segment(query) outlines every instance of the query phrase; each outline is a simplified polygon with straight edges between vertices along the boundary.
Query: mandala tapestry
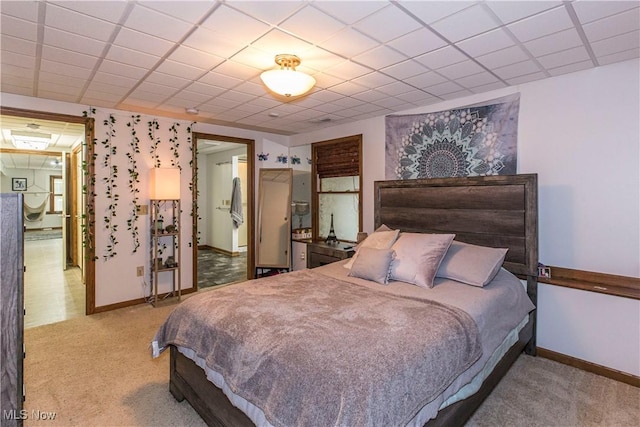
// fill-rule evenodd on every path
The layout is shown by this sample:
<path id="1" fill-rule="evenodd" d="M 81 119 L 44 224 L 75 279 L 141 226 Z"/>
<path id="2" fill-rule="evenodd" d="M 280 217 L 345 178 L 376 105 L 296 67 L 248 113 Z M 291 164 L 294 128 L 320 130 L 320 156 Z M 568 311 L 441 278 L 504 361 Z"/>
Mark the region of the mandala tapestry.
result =
<path id="1" fill-rule="evenodd" d="M 386 180 L 516 174 L 517 160 L 517 126 L 519 107 L 519 96 L 512 96 L 480 105 L 476 105 L 444 111 L 423 114 L 398 116 L 394 115 L 386 116 L 385 173 Z"/>

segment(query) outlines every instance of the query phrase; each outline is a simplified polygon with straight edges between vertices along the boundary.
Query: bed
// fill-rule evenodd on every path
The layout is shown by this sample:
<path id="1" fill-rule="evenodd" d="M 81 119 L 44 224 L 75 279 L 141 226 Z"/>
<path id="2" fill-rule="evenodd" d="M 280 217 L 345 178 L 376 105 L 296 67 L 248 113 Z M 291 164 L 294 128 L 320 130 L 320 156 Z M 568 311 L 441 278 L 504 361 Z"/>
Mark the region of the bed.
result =
<path id="1" fill-rule="evenodd" d="M 313 269 L 250 281 L 194 296 L 181 303 L 163 325 L 153 341 L 155 355 L 165 348 L 170 348 L 170 391 L 177 400 L 187 399 L 208 425 L 242 426 L 249 425 L 463 425 L 521 353 L 535 354 L 535 315 L 537 263 L 537 176 L 530 175 L 391 181 L 379 181 L 374 184 L 376 230 L 368 241 L 384 240 L 395 231 L 400 231 L 388 246 L 362 245 L 353 259 Z M 454 246 L 462 251 L 501 248 L 503 257 L 484 283 L 477 283 L 455 265 Z M 433 241 L 442 253 L 429 281 L 411 273 L 414 259 L 406 256 L 417 247 L 429 246 Z M 388 276 L 376 272 L 381 264 L 387 265 Z M 239 331 L 239 324 L 247 325 L 247 331 Z M 519 279 L 526 281 L 526 294 Z M 490 250 L 492 260 L 498 250 Z"/>

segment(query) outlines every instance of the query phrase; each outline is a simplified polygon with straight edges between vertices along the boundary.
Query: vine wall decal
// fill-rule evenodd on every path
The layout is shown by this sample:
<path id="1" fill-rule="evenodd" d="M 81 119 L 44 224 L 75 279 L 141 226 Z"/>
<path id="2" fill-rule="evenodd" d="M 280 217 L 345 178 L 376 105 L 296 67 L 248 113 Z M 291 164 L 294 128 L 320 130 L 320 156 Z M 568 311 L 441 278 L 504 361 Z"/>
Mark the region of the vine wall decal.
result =
<path id="1" fill-rule="evenodd" d="M 159 125 L 158 120 L 154 119 L 148 122 L 148 135 L 151 141 L 150 153 L 153 161 L 156 168 L 161 167 L 161 162 L 160 157 L 158 152 L 158 148 L 161 141 L 159 136 L 156 136 L 156 131 L 159 130 Z"/>
<path id="2" fill-rule="evenodd" d="M 103 178 L 105 186 L 105 194 L 108 200 L 107 211 L 103 219 L 106 230 L 107 228 L 109 242 L 105 248 L 103 259 L 106 261 L 118 255 L 115 249 L 118 243 L 116 236 L 118 225 L 115 220 L 117 213 L 117 208 L 119 199 L 119 195 L 116 191 L 117 186 L 118 166 L 113 162 L 113 158 L 117 153 L 117 147 L 114 141 L 116 134 L 115 126 L 116 120 L 112 113 L 108 119 L 104 120 L 103 124 L 107 127 L 105 140 L 101 141 L 105 150 L 103 162 L 103 167 L 108 168 L 108 175 Z"/>
<path id="3" fill-rule="evenodd" d="M 91 231 L 95 229 L 95 198 L 96 194 L 95 189 L 96 180 L 95 173 L 95 163 L 97 156 L 95 149 L 97 141 L 95 137 L 92 139 L 86 138 L 83 144 L 86 152 L 86 160 L 82 160 L 82 170 L 84 177 L 84 181 L 82 187 L 82 192 L 87 202 L 86 213 L 82 215 L 82 240 L 87 260 L 91 257 L 95 260 L 99 258 L 95 254 L 95 237 Z M 88 110 L 82 112 L 83 117 L 92 119 L 95 113 L 95 108 L 89 106 Z M 89 125 L 88 134 L 94 134 L 94 121 L 90 120 Z"/>
<path id="4" fill-rule="evenodd" d="M 137 135 L 136 126 L 141 120 L 140 115 L 132 115 L 131 120 L 126 124 L 130 128 L 131 136 L 129 144 L 130 151 L 126 153 L 129 166 L 128 171 L 129 175 L 128 184 L 132 197 L 130 214 L 127 223 L 127 230 L 131 233 L 133 244 L 132 252 L 136 253 L 140 245 L 138 225 L 139 216 L 138 212 L 139 196 L 139 187 L 138 170 L 136 156 L 140 154 L 139 143 L 140 141 Z"/>

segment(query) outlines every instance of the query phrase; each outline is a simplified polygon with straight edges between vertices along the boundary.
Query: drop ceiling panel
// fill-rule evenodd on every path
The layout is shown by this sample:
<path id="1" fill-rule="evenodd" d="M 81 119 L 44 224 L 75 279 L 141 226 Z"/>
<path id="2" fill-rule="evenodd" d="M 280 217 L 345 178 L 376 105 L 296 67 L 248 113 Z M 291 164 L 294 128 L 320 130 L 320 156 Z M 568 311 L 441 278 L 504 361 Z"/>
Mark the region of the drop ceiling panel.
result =
<path id="1" fill-rule="evenodd" d="M 640 57 L 640 1 L 314 1 L 233 1 L 229 2 L 179 1 L 44 1 L 0 2 L 0 27 L 1 87 L 3 92 L 127 110 L 142 109 L 146 112 L 184 119 L 187 106 L 201 110 L 193 120 L 285 134 L 302 132 L 446 100 Z M 297 54 L 303 61 L 297 69 L 313 76 L 317 83 L 309 93 L 289 103 L 271 94 L 258 77 L 262 71 L 276 68 L 274 56 L 283 53 Z M 279 119 L 268 118 L 269 111 L 279 111 Z"/>

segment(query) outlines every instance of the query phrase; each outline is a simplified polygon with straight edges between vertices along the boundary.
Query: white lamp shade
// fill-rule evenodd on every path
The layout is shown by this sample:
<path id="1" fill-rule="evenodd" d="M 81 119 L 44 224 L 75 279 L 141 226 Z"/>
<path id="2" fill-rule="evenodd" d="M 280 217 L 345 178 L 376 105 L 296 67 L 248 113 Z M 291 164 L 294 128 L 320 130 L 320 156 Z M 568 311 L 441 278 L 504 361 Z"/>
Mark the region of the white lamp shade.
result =
<path id="1" fill-rule="evenodd" d="M 150 200 L 180 200 L 180 169 L 176 168 L 152 168 L 150 174 Z"/>
<path id="2" fill-rule="evenodd" d="M 301 95 L 309 91 L 314 86 L 316 82 L 314 78 L 308 74 L 291 69 L 276 69 L 264 72 L 263 72 L 260 77 L 267 87 L 272 91 L 280 95 L 288 97 Z"/>

